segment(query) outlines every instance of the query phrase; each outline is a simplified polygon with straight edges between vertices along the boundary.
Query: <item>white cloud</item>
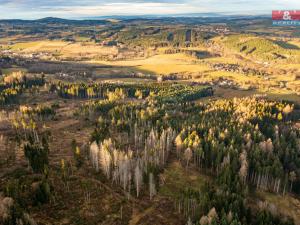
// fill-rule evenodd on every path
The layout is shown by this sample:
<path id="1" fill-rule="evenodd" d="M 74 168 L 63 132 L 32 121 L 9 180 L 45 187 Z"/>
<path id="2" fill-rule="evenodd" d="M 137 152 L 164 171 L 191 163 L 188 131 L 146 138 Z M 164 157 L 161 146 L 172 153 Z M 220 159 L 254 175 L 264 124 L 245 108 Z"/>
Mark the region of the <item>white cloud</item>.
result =
<path id="1" fill-rule="evenodd" d="M 135 4 L 129 3 L 112 3 L 110 4 L 106 4 L 99 6 L 72 7 L 72 9 L 69 8 L 70 11 L 78 15 L 128 15 L 161 14 L 175 14 L 181 11 L 184 12 L 198 12 L 199 10 L 192 6 L 187 4 L 175 3 L 133 3 Z"/>

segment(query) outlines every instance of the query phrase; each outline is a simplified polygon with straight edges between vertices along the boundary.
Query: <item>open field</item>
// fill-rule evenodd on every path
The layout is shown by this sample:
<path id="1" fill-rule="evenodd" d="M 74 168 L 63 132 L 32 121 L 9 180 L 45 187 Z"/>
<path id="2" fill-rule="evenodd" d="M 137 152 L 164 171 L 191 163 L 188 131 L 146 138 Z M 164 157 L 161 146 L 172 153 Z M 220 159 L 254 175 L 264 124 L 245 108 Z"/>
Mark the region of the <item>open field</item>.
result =
<path id="1" fill-rule="evenodd" d="M 248 90 L 250 91 L 244 90 L 235 90 L 227 88 L 222 88 L 218 87 L 217 89 L 216 87 L 215 97 L 221 98 L 225 98 L 230 99 L 236 97 L 246 97 L 256 95 L 266 95 L 269 99 L 279 101 L 290 101 L 300 105 L 300 96 L 293 94 L 283 92 L 281 93 L 276 91 L 272 92 L 260 92 L 256 90 Z"/>
<path id="2" fill-rule="evenodd" d="M 110 54 L 117 53 L 116 49 L 109 47 L 102 47 L 96 44 L 92 43 L 79 43 L 81 42 L 76 43 L 61 41 L 35 41 L 33 42 L 29 42 L 17 43 L 6 47 L 6 48 L 23 53 L 38 53 L 45 52 L 54 54 L 59 56 L 66 57 L 74 57 L 79 56 L 86 57 L 84 56 L 93 57 L 99 55 L 106 55 Z"/>
<path id="3" fill-rule="evenodd" d="M 153 74 L 160 74 L 167 75 L 173 73 L 182 73 L 189 72 L 193 73 L 197 72 L 198 73 L 208 70 L 207 66 L 194 64 L 191 58 L 182 54 L 175 54 L 167 55 L 158 55 L 145 59 L 137 60 L 115 61 L 107 62 L 109 61 L 91 61 L 88 63 L 95 63 L 103 65 L 129 67 L 133 67 L 138 70 L 147 71 Z"/>

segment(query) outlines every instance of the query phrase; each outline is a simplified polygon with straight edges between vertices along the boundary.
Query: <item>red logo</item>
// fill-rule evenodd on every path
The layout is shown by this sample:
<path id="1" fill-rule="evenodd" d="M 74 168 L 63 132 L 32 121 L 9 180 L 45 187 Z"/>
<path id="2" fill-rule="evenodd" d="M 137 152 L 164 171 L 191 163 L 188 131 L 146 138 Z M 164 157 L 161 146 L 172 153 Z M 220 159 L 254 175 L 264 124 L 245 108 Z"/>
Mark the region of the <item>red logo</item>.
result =
<path id="1" fill-rule="evenodd" d="M 283 21 L 281 20 L 288 21 L 300 21 L 300 10 L 279 10 L 277 11 L 272 11 L 272 20 L 279 20 Z"/>

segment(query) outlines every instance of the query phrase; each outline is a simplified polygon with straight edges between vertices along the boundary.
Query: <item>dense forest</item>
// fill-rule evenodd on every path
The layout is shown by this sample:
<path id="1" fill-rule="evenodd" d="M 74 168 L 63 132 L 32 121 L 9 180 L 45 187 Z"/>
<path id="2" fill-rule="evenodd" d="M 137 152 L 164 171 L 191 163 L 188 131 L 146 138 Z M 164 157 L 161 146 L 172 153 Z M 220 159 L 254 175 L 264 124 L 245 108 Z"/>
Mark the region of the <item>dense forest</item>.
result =
<path id="1" fill-rule="evenodd" d="M 206 104 L 193 104 L 185 102 L 178 102 L 179 106 L 169 105 L 161 105 L 161 102 L 149 102 L 145 110 L 135 105 L 123 107 L 116 106 L 108 111 L 109 118 L 104 117 L 105 113 L 101 116 L 92 135 L 92 144 L 90 148 L 93 164 L 97 170 L 100 168 L 112 180 L 119 183 L 127 192 L 131 192 L 130 182 L 138 197 L 142 186 L 150 186 L 149 193 L 151 198 L 156 186 L 152 184 L 153 178 L 159 184 L 159 174 L 170 155 L 176 156 L 188 169 L 191 164 L 197 165 L 199 170 L 216 178 L 213 182 L 209 183 L 198 192 L 187 190 L 176 201 L 179 209 L 186 217 L 204 224 L 288 224 L 290 223 L 281 221 L 269 211 L 267 205 L 264 212 L 258 212 L 258 216 L 254 216 L 243 200 L 255 189 L 261 189 L 280 194 L 284 194 L 291 191 L 299 169 L 299 132 L 287 123 L 293 110 L 291 105 L 268 101 L 257 97 L 251 98 L 213 101 Z M 122 146 L 122 150 L 117 150 L 116 146 Z M 125 132 L 125 136 L 121 135 Z"/>
<path id="2" fill-rule="evenodd" d="M 73 112 L 76 118 L 87 121 L 93 128 L 88 141 L 83 147 L 74 140 L 72 144 L 73 157 L 70 163 L 62 159 L 60 165 L 50 166 L 50 153 L 51 130 L 44 125 L 48 121 L 55 121 L 59 104 L 28 106 L 24 105 L 9 113 L 1 113 L 1 121 L 9 121 L 14 133 L 13 138 L 1 136 L 1 143 L 16 143 L 5 150 L 10 153 L 6 163 L 16 160 L 16 149 L 22 150 L 30 170 L 14 179 L 10 178 L 2 188 L 4 196 L 1 200 L 1 223 L 6 224 L 36 224 L 30 214 L 29 208 L 53 203 L 57 188 L 53 183 L 53 179 L 60 179 L 67 191 L 75 170 L 85 168 L 113 185 L 120 187 L 127 202 L 147 196 L 151 202 L 159 194 L 162 182 L 161 177 L 170 160 L 178 160 L 187 171 L 194 168 L 211 178 L 202 185 L 193 189 L 185 188 L 177 198 L 171 199 L 175 206 L 175 210 L 180 213 L 188 224 L 258 224 L 293 224 L 292 220 L 284 217 L 271 205 L 262 201 L 258 207 L 252 207 L 249 200 L 258 189 L 280 195 L 294 192 L 293 185 L 299 176 L 300 162 L 299 152 L 300 148 L 300 132 L 293 126 L 294 114 L 294 105 L 282 102 L 270 101 L 261 96 L 228 99 L 210 100 L 203 102 L 197 100 L 214 94 L 212 88 L 195 85 L 164 83 L 130 84 L 106 83 L 96 83 L 92 84 L 55 82 L 47 83 L 42 77 L 28 78 L 23 74 L 4 78 L 1 94 L 10 88 L 20 88 L 20 94 L 45 84 L 49 93 L 56 93 L 60 99 L 90 99 Z M 91 199 L 88 191 L 85 195 L 85 200 Z M 33 173 L 35 182 L 27 178 Z M 13 97 L 7 96 L 9 100 Z"/>

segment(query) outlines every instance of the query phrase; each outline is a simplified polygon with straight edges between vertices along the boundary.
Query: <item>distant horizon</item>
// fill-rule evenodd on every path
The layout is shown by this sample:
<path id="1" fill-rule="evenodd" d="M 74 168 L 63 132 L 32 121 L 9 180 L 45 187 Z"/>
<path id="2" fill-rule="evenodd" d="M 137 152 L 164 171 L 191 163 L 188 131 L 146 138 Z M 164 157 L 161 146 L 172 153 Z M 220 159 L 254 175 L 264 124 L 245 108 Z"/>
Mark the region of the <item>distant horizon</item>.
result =
<path id="1" fill-rule="evenodd" d="M 25 20 L 31 21 L 47 19 L 51 19 L 72 20 L 97 20 L 118 19 L 149 19 L 170 18 L 209 18 L 226 17 L 230 18 L 231 17 L 270 17 L 271 19 L 271 13 L 259 14 L 254 15 L 252 14 L 233 14 L 211 13 L 194 13 L 192 14 L 176 14 L 158 15 L 152 14 L 154 15 L 148 14 L 150 15 L 111 15 L 101 16 L 79 17 L 58 17 L 50 16 L 35 18 L 1 18 L 0 16 L 0 20 L 22 20 L 27 21 Z"/>
<path id="2" fill-rule="evenodd" d="M 0 19 L 21 19 L 30 20 L 48 17 L 52 17 L 68 19 L 82 19 L 98 17 L 123 17 L 128 16 L 143 17 L 150 16 L 169 17 L 179 15 L 208 14 L 213 13 L 227 15 L 242 15 L 249 16 L 270 15 L 272 10 L 300 10 L 300 0 L 252 0 L 250 4 L 248 0 L 226 0 L 226 4 L 223 0 L 163 0 L 103 0 L 71 0 L 67 1 L 63 0 L 54 0 L 50 1 L 38 0 L 0 0 L 0 8 L 1 12 Z"/>

